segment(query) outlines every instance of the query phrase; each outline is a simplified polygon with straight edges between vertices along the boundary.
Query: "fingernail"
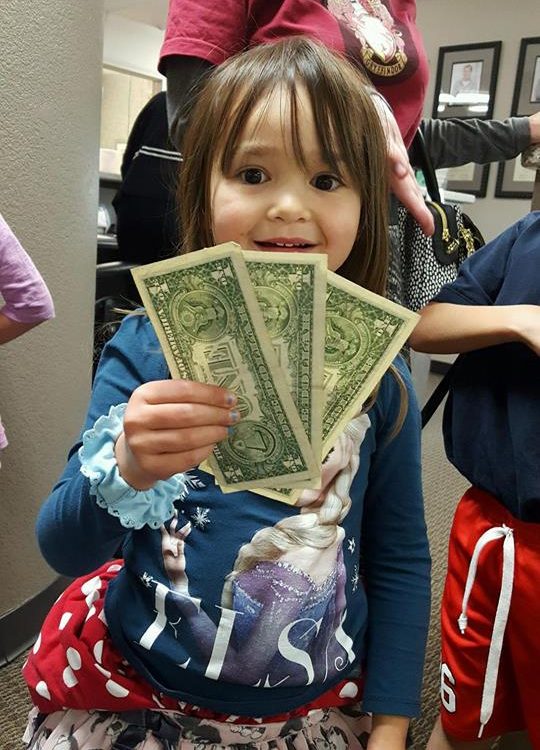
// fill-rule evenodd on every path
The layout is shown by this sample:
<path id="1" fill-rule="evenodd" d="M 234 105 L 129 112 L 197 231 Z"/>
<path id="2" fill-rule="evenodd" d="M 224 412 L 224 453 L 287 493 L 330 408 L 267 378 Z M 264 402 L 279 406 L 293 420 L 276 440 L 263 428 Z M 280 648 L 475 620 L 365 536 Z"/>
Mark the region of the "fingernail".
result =
<path id="1" fill-rule="evenodd" d="M 230 411 L 229 416 L 231 422 L 234 423 L 238 422 L 240 418 L 240 414 L 237 410 L 234 410 Z"/>
<path id="2" fill-rule="evenodd" d="M 226 403 L 228 406 L 232 406 L 236 404 L 237 402 L 237 396 L 233 393 L 229 392 L 226 397 Z"/>
<path id="3" fill-rule="evenodd" d="M 229 427 L 228 430 L 228 435 L 231 436 L 234 432 L 234 427 Z"/>

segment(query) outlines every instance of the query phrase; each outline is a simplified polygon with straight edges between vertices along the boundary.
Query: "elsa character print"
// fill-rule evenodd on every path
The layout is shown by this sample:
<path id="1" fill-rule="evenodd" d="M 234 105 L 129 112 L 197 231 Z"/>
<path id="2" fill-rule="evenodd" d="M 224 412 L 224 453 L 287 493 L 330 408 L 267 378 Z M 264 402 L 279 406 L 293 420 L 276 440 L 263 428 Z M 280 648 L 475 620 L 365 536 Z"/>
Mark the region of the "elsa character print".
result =
<path id="1" fill-rule="evenodd" d="M 305 490 L 298 502 L 302 512 L 257 531 L 249 542 L 241 547 L 231 573 L 227 576 L 222 593 L 222 607 L 232 613 L 234 620 L 219 678 L 243 684 L 309 684 L 330 679 L 344 669 L 354 658 L 351 642 L 342 627 L 346 611 L 346 573 L 343 557 L 344 530 L 341 524 L 352 504 L 349 495 L 350 485 L 358 467 L 359 448 L 369 425 L 369 418 L 363 414 L 350 422 L 323 467 L 323 490 Z M 171 585 L 172 602 L 168 614 L 170 627 L 181 628 L 186 622 L 204 655 L 209 659 L 215 646 L 217 627 L 190 593 L 186 567 L 186 540 L 192 529 L 191 521 L 184 524 L 177 513 L 168 526 L 161 526 L 163 563 Z"/>

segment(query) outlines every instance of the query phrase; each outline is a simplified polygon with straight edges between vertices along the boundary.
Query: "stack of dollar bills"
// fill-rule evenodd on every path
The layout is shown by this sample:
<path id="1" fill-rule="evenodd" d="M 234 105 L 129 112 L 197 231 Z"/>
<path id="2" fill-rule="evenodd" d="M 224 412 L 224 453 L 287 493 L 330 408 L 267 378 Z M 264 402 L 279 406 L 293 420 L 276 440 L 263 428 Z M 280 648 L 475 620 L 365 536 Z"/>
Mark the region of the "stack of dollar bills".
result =
<path id="1" fill-rule="evenodd" d="M 416 323 L 419 316 L 328 271 L 325 254 L 244 251 L 238 244 L 231 242 L 133 269 L 133 275 L 144 305 L 162 347 L 172 377 L 219 385 L 236 393 L 241 418 L 201 468 L 211 472 L 224 493 L 248 489 L 293 505 L 303 489 L 320 487 L 321 464 L 349 420 L 356 415 L 405 342 Z"/>

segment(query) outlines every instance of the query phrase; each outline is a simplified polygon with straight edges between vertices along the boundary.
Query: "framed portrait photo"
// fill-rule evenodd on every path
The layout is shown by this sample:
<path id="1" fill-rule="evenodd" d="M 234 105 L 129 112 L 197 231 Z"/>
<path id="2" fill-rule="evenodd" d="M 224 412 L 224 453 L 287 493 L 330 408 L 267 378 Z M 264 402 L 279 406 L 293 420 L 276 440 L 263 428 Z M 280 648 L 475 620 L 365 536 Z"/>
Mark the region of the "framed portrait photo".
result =
<path id="1" fill-rule="evenodd" d="M 452 118 L 475 118 L 488 119 L 492 117 L 501 46 L 501 41 L 463 45 L 441 47 L 439 51 L 432 116 L 439 119 Z"/>
<path id="2" fill-rule="evenodd" d="M 450 190 L 465 193 L 479 197 L 485 197 L 486 195 L 490 164 L 481 165 L 473 163 L 469 163 L 461 166 L 449 168 L 442 170 L 437 170 L 437 173 L 442 172 L 441 177 L 444 177 L 444 188 Z"/>
<path id="3" fill-rule="evenodd" d="M 522 166 L 521 161 L 521 155 L 513 159 L 499 163 L 495 191 L 495 197 L 504 198 L 526 199 L 531 200 L 535 177 L 535 171 Z"/>
<path id="4" fill-rule="evenodd" d="M 540 109 L 540 37 L 522 38 L 520 48 L 512 105 L 512 116 L 529 116 Z"/>

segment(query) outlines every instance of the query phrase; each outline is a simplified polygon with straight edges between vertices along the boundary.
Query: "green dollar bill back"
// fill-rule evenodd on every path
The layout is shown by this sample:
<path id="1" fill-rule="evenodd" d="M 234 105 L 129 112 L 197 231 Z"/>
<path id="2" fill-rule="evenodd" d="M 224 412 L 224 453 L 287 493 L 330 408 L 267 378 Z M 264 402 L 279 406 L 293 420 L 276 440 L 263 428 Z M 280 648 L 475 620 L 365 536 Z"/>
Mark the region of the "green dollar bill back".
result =
<path id="1" fill-rule="evenodd" d="M 220 487 L 238 490 L 270 485 L 276 481 L 294 481 L 318 477 L 318 462 L 313 454 L 293 401 L 272 350 L 241 253 L 233 242 L 135 269 L 134 277 L 147 311 L 161 343 L 171 372 L 175 377 L 220 385 L 236 393 L 242 420 L 234 427 L 230 437 L 218 444 L 210 462 Z"/>
<path id="2" fill-rule="evenodd" d="M 247 267 L 273 348 L 315 455 L 320 458 L 322 446 L 321 436 L 324 389 L 324 312 L 326 289 L 326 255 L 293 253 L 243 252 Z"/>
<path id="3" fill-rule="evenodd" d="M 323 456 L 327 455 L 346 425 L 358 412 L 397 355 L 418 321 L 418 315 L 346 280 L 328 271 L 327 280 L 325 355 L 325 381 L 326 397 L 323 415 Z M 302 491 L 297 482 L 288 489 L 264 489 L 261 494 L 289 504 L 295 504 Z"/>
<path id="4" fill-rule="evenodd" d="M 406 341 L 418 320 L 418 315 L 386 299 L 352 283 L 328 271 L 327 282 L 325 355 L 325 379 L 326 401 L 323 417 L 323 456 L 332 448 L 339 434 L 358 411 L 382 377 Z"/>

